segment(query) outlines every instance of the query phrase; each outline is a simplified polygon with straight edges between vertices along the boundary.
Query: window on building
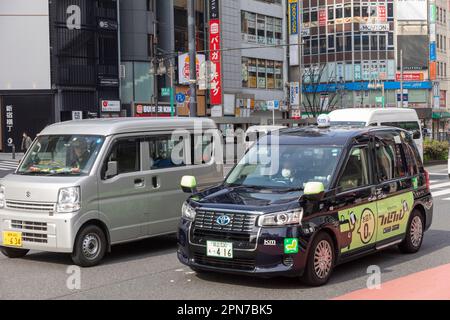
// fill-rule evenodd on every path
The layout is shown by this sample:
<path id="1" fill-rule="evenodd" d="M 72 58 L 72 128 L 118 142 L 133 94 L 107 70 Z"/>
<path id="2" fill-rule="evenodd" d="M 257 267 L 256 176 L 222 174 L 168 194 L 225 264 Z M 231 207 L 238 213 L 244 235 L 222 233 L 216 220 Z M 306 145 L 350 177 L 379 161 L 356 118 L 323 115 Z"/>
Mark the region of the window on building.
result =
<path id="1" fill-rule="evenodd" d="M 352 35 L 350 34 L 351 35 L 346 35 L 345 38 L 345 51 L 350 52 L 353 50 L 352 47 Z"/>
<path id="2" fill-rule="evenodd" d="M 267 82 L 266 67 L 266 60 L 262 59 L 258 59 L 258 73 L 257 71 L 258 77 L 258 88 L 261 89 L 266 89 Z"/>
<path id="3" fill-rule="evenodd" d="M 328 21 L 330 21 L 334 20 L 334 8 L 333 6 L 329 6 L 328 9 Z"/>
<path id="4" fill-rule="evenodd" d="M 267 89 L 275 89 L 275 62 L 273 61 L 268 60 L 266 63 L 267 79 Z"/>
<path id="5" fill-rule="evenodd" d="M 361 35 L 358 33 L 354 35 L 354 50 L 357 51 L 361 51 Z"/>
<path id="6" fill-rule="evenodd" d="M 263 15 L 257 15 L 257 40 L 259 44 L 265 44 L 266 42 L 266 31 L 265 18 L 267 18 Z"/>

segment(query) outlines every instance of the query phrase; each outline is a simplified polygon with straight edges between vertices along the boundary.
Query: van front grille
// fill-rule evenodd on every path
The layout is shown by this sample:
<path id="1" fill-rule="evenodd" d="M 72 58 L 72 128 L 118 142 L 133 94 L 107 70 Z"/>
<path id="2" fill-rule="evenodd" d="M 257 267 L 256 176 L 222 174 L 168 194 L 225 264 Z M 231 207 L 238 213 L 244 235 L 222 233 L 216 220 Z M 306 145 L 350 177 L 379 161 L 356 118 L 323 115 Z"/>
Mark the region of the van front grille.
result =
<path id="1" fill-rule="evenodd" d="M 45 234 L 27 233 L 23 233 L 22 236 L 22 241 L 27 242 L 37 243 L 41 243 L 45 244 L 48 243 L 48 236 Z"/>
<path id="2" fill-rule="evenodd" d="M 29 231 L 47 231 L 47 223 L 33 222 L 16 220 L 12 220 L 14 221 L 11 221 L 11 228 L 20 230 Z"/>
<path id="3" fill-rule="evenodd" d="M 7 200 L 6 202 L 6 206 L 8 209 L 19 210 L 31 211 L 40 212 L 47 212 L 47 213 L 56 211 L 55 210 L 55 204 L 53 203 L 43 203 L 29 202 L 17 201 Z"/>

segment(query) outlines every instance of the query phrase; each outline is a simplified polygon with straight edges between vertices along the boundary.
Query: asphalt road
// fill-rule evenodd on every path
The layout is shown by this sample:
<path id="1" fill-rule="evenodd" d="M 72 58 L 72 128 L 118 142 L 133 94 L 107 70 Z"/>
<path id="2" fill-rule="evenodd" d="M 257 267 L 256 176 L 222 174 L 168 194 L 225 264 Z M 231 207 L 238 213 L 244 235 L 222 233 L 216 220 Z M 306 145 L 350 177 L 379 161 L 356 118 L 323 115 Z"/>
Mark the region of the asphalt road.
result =
<path id="1" fill-rule="evenodd" d="M 330 299 L 366 287 L 368 266 L 378 265 L 381 269 L 383 282 L 435 267 L 450 263 L 450 200 L 443 200 L 450 197 L 450 182 L 446 174 L 447 166 L 436 166 L 430 168 L 432 183 L 435 187 L 432 192 L 438 192 L 439 196 L 435 197 L 434 222 L 431 229 L 426 234 L 422 250 L 416 255 L 403 255 L 395 248 L 337 267 L 329 284 L 319 288 L 307 288 L 295 279 L 276 278 L 272 279 L 263 279 L 216 274 L 206 274 L 198 275 L 179 263 L 176 257 L 176 240 L 174 236 L 167 236 L 115 247 L 112 253 L 107 256 L 103 264 L 94 268 L 81 270 L 81 289 L 68 290 L 67 282 L 70 276 L 67 271 L 72 262 L 67 255 L 50 253 L 32 252 L 24 259 L 10 260 L 0 255 L 0 299 L 198 299 L 254 299 L 258 300 L 271 299 Z M 449 186 L 440 186 L 447 182 Z"/>

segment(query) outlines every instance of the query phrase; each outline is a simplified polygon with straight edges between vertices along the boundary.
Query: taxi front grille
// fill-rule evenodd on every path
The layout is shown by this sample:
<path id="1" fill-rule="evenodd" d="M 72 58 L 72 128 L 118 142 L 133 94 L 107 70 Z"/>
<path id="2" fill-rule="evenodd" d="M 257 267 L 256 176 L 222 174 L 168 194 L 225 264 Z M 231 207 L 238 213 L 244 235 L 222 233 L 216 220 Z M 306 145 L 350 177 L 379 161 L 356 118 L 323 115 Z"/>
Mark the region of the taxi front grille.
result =
<path id="1" fill-rule="evenodd" d="M 218 231 L 237 232 L 241 232 L 248 233 L 252 232 L 256 224 L 257 215 L 238 213 L 226 213 L 218 211 L 207 210 L 197 210 L 194 225 L 195 229 L 201 229 Z M 218 224 L 218 219 L 223 216 L 229 217 L 229 223 L 225 225 Z"/>
<path id="2" fill-rule="evenodd" d="M 239 258 L 229 259 L 207 257 L 206 255 L 200 254 L 194 254 L 194 260 L 196 264 L 207 266 L 226 269 L 236 270 L 251 271 L 255 269 L 255 263 L 254 259 L 247 259 Z"/>
<path id="3" fill-rule="evenodd" d="M 238 213 L 224 213 L 219 211 L 205 210 L 198 210 L 196 214 L 195 220 L 191 229 L 191 243 L 198 245 L 205 246 L 209 240 L 232 242 L 235 249 L 246 250 L 254 250 L 257 244 L 258 230 L 256 223 L 257 215 Z M 227 216 L 230 222 L 226 225 L 220 225 L 217 219 L 222 216 Z"/>
<path id="4" fill-rule="evenodd" d="M 53 212 L 55 211 L 55 204 L 51 203 L 43 203 L 31 202 L 17 201 L 7 200 L 6 202 L 6 206 L 8 209 L 30 211 L 46 213 Z"/>

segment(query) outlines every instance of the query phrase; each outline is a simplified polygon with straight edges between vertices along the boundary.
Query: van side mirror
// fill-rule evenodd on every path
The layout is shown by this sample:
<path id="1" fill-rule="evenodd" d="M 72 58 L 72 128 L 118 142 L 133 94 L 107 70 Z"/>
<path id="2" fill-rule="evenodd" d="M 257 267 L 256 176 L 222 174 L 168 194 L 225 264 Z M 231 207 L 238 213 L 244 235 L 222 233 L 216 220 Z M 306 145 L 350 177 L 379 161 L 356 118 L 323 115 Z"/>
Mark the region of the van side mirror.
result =
<path id="1" fill-rule="evenodd" d="M 105 178 L 108 179 L 114 177 L 118 175 L 118 162 L 116 161 L 109 161 L 107 165 L 107 169 L 105 173 Z"/>
<path id="2" fill-rule="evenodd" d="M 417 140 L 421 138 L 421 132 L 419 130 L 415 130 L 412 134 L 412 138 L 415 140 Z"/>
<path id="3" fill-rule="evenodd" d="M 305 184 L 303 197 L 305 200 L 312 201 L 318 201 L 322 200 L 325 193 L 325 188 L 323 183 L 317 182 L 309 182 Z"/>
<path id="4" fill-rule="evenodd" d="M 193 176 L 183 176 L 181 182 L 181 187 L 184 193 L 188 193 L 192 194 L 197 193 L 197 182 L 195 177 Z"/>

